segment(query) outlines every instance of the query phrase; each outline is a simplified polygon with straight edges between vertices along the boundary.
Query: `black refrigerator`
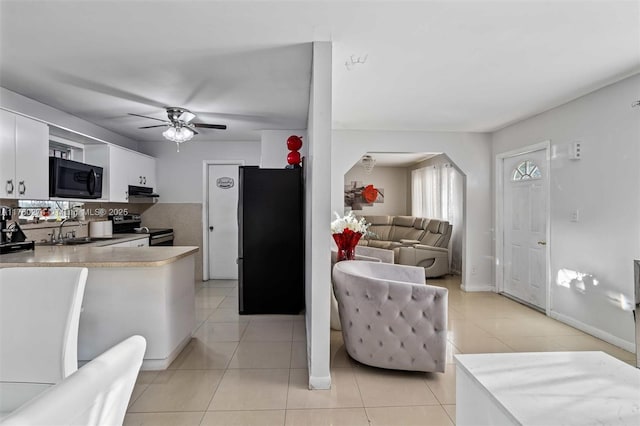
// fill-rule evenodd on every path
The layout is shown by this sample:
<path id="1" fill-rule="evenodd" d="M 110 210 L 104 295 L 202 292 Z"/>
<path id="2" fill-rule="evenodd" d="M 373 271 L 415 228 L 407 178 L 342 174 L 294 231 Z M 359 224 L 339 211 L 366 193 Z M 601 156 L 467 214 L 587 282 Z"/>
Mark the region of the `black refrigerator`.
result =
<path id="1" fill-rule="evenodd" d="M 239 201 L 238 210 L 239 234 L 238 255 L 239 279 L 239 314 L 299 314 L 304 308 L 304 226 L 302 169 L 263 169 L 256 166 L 242 166 L 239 171 Z"/>

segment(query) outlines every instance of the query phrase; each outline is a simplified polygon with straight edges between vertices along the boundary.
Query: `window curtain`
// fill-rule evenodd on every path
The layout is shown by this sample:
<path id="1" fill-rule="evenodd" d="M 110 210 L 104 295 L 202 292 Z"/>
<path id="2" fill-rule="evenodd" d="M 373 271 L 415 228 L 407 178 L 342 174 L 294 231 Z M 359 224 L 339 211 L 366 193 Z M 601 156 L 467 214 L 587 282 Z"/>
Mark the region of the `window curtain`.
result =
<path id="1" fill-rule="evenodd" d="M 434 218 L 448 221 L 453 227 L 449 253 L 450 268 L 453 273 L 461 273 L 462 265 L 462 236 L 463 214 L 463 176 L 449 163 L 445 163 L 414 170 L 411 175 L 412 201 L 412 216 Z"/>

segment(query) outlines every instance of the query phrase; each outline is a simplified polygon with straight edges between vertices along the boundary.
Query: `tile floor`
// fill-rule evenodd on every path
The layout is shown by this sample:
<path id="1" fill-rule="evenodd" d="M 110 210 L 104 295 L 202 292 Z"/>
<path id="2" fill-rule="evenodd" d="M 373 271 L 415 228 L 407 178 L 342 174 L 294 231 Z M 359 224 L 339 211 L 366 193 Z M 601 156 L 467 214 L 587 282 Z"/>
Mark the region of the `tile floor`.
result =
<path id="1" fill-rule="evenodd" d="M 465 293 L 459 290 L 459 277 L 450 276 L 443 279 L 430 279 L 430 284 L 449 287 L 449 365 L 445 374 L 399 372 L 368 367 L 351 360 L 345 352 L 340 332 L 331 332 L 331 356 L 332 390 L 308 391 L 307 384 L 305 326 L 303 316 L 238 316 L 237 311 L 237 283 L 233 281 L 208 281 L 196 293 L 196 306 L 198 327 L 191 342 L 165 372 L 140 372 L 124 425 L 335 425 L 451 425 L 455 423 L 455 372 L 453 353 L 589 350 L 601 350 L 632 364 L 634 355 L 561 323 L 506 298 L 492 293 Z"/>

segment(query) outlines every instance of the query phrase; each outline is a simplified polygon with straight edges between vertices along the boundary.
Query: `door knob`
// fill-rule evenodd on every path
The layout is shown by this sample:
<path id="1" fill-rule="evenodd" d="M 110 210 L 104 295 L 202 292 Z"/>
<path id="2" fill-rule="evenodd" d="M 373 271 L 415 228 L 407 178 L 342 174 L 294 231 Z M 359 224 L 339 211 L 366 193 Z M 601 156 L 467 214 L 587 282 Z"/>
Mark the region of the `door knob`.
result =
<path id="1" fill-rule="evenodd" d="M 212 231 L 213 231 L 214 227 L 213 226 L 209 226 L 209 230 Z"/>
<path id="2" fill-rule="evenodd" d="M 537 244 L 539 245 L 543 245 L 543 246 L 547 244 L 547 242 L 545 241 L 538 241 Z"/>

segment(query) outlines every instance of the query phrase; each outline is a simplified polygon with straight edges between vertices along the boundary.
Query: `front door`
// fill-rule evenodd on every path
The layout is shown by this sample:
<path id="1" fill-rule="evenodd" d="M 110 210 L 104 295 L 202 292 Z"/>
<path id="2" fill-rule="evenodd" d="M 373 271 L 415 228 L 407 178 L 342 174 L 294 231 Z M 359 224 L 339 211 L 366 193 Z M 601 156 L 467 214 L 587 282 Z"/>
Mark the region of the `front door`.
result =
<path id="1" fill-rule="evenodd" d="M 237 216 L 238 198 L 238 188 L 239 164 L 210 164 L 208 168 L 208 215 L 209 279 L 238 279 L 237 259 L 238 255 L 238 220 Z"/>
<path id="2" fill-rule="evenodd" d="M 546 310 L 547 300 L 547 246 L 548 188 L 547 150 L 543 149 L 503 159 L 503 193 L 504 265 L 504 292 L 529 304 Z"/>

